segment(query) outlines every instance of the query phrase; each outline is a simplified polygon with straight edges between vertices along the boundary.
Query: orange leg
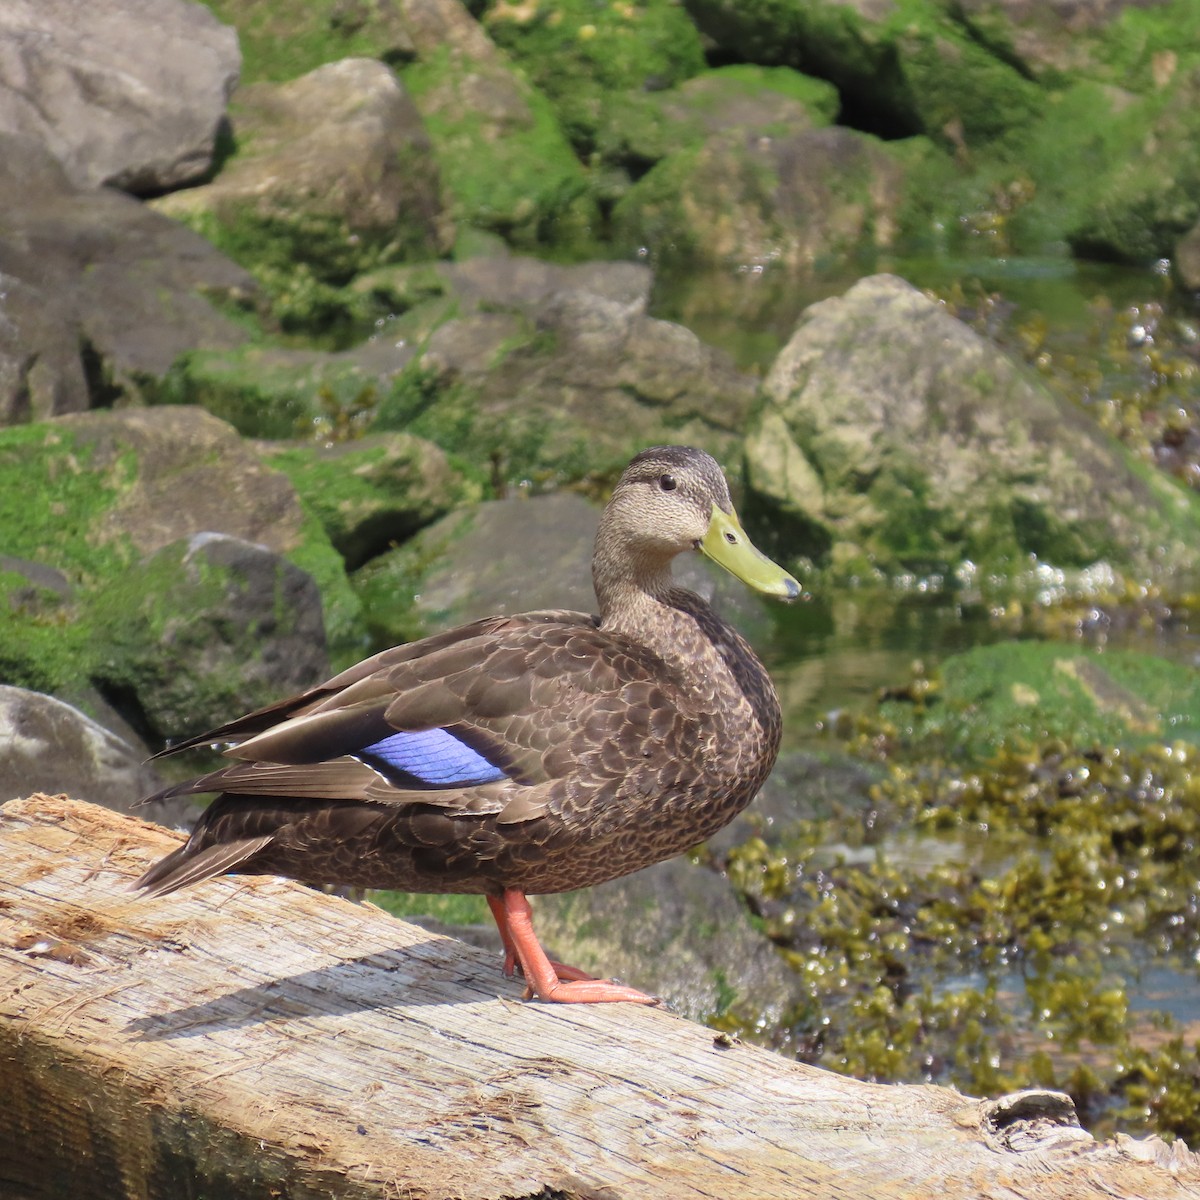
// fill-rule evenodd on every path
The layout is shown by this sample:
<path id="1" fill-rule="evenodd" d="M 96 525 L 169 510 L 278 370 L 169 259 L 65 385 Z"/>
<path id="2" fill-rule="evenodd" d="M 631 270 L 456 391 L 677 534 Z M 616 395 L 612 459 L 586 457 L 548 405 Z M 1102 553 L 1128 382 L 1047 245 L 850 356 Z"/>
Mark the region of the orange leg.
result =
<path id="1" fill-rule="evenodd" d="M 507 888 L 502 898 L 488 896 L 488 902 L 499 929 L 505 951 L 505 974 L 511 976 L 518 962 L 528 983 L 526 998 L 536 995 L 540 1000 L 569 1003 L 593 1003 L 622 1001 L 645 1004 L 657 1004 L 658 1000 L 632 988 L 605 980 L 598 980 L 577 969 L 549 960 L 533 932 L 531 908 L 523 892 L 516 888 Z"/>
<path id="2" fill-rule="evenodd" d="M 507 917 L 505 912 L 504 901 L 501 897 L 487 896 L 486 898 L 499 931 L 505 953 L 505 961 L 503 971 L 506 977 L 512 978 L 519 963 L 517 949 L 508 928 Z M 548 959 L 552 968 L 560 980 L 569 981 L 591 980 L 595 978 L 580 969 Z"/>

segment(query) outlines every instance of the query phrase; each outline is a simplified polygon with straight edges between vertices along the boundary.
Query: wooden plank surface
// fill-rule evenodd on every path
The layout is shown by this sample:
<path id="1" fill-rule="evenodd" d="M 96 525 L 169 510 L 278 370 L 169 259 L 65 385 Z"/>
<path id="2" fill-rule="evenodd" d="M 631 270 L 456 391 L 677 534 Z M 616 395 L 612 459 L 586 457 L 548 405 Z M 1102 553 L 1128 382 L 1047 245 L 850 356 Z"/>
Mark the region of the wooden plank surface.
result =
<path id="1" fill-rule="evenodd" d="M 503 979 L 493 955 L 342 900 L 274 879 L 220 880 L 161 900 L 138 900 L 127 887 L 177 836 L 106 810 L 60 797 L 34 796 L 0 808 L 0 1045 L 8 1102 L 0 1105 L 0 1195 L 33 1199 L 71 1194 L 98 1198 L 255 1197 L 535 1197 L 802 1200 L 808 1198 L 1154 1198 L 1200 1197 L 1200 1157 L 1154 1140 L 1098 1144 L 1075 1125 L 1067 1102 L 1044 1092 L 986 1104 L 944 1088 L 869 1085 L 796 1064 L 748 1045 L 717 1046 L 711 1031 L 662 1011 L 626 1006 L 560 1006 L 521 1002 L 521 984 Z"/>

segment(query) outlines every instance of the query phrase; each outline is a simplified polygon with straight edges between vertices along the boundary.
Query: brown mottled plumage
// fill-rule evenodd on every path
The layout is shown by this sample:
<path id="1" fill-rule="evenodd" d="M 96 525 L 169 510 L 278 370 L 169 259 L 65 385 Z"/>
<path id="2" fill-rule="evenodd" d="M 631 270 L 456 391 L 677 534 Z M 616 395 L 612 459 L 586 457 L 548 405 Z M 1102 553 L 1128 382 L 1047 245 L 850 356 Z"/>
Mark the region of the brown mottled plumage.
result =
<path id="1" fill-rule="evenodd" d="M 156 896 L 222 873 L 277 873 L 307 882 L 430 892 L 485 893 L 505 941 L 509 973 L 517 962 L 542 999 L 650 1001 L 648 996 L 546 960 L 529 927 L 525 894 L 566 891 L 611 879 L 684 852 L 728 823 L 754 797 L 774 763 L 780 739 L 780 707 L 770 679 L 744 639 L 696 595 L 673 584 L 669 564 L 684 549 L 701 548 L 757 589 L 793 599 L 799 585 L 750 546 L 736 521 L 724 477 L 708 454 L 680 447 L 656 447 L 639 454 L 625 470 L 601 519 L 592 560 L 600 617 L 562 610 L 493 617 L 382 652 L 325 683 L 174 748 L 224 742 L 233 764 L 159 793 L 160 797 L 220 791 L 185 845 L 154 865 L 135 885 Z M 437 767 L 402 756 L 417 730 L 431 732 Z"/>

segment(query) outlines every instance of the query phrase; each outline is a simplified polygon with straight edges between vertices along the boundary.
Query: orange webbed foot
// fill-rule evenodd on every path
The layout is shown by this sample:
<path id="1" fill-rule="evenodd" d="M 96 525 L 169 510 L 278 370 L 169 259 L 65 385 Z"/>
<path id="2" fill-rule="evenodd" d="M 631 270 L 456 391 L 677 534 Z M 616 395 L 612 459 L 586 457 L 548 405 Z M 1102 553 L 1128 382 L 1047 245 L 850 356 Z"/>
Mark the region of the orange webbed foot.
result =
<path id="1" fill-rule="evenodd" d="M 527 899 L 520 889 L 508 888 L 501 897 L 488 896 L 488 902 L 500 932 L 505 951 L 505 974 L 511 977 L 518 964 L 527 982 L 525 998 L 560 1003 L 594 1003 L 621 1002 L 655 1005 L 660 1003 L 659 999 L 622 984 L 596 978 L 578 969 L 549 959 L 537 939 L 532 926 L 532 912 Z"/>

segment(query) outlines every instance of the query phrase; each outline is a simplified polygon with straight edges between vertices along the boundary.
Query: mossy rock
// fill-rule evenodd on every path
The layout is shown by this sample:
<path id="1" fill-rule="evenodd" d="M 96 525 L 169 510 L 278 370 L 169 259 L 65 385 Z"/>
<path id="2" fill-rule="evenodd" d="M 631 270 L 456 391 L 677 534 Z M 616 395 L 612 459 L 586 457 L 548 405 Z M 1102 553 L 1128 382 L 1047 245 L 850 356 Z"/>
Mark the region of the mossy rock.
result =
<path id="1" fill-rule="evenodd" d="M 198 406 L 232 425 L 243 437 L 284 440 L 303 438 L 318 442 L 346 440 L 365 433 L 387 388 L 386 364 L 350 353 L 342 354 L 255 345 L 231 352 L 195 352 L 182 357 L 147 392 L 154 404 Z M 393 367 L 398 374 L 408 355 L 398 355 Z"/>
<path id="2" fill-rule="evenodd" d="M 1077 749 L 1184 740 L 1200 744 L 1200 682 L 1191 666 L 1132 651 L 1093 652 L 1076 645 L 1035 642 L 1017 642 L 976 648 L 947 659 L 940 668 L 939 684 L 918 711 L 905 701 L 889 701 L 881 709 L 881 716 L 911 729 L 912 744 L 978 758 L 1002 745 L 1044 745 L 1049 739 Z"/>
<path id="3" fill-rule="evenodd" d="M 658 261 L 808 270 L 868 244 L 889 245 L 904 192 L 904 167 L 884 142 L 849 129 L 827 128 L 803 131 L 779 138 L 748 138 L 741 129 L 729 129 L 663 159 L 631 188 L 614 210 L 614 235 L 627 245 L 649 248 Z"/>
<path id="4" fill-rule="evenodd" d="M 1159 0 L 1155 4 L 1127 3 L 1071 6 L 1008 4 L 985 0 L 959 5 L 955 15 L 976 40 L 999 58 L 1016 65 L 1023 73 L 1049 86 L 1070 86 L 1084 78 L 1148 94 L 1161 87 L 1164 74 L 1200 55 L 1200 12 L 1191 0 Z"/>
<path id="5" fill-rule="evenodd" d="M 1120 158 L 1110 160 L 1107 169 L 1095 179 L 1088 193 L 1088 209 L 1067 233 L 1076 250 L 1134 262 L 1144 262 L 1173 255 L 1176 243 L 1200 218 L 1200 63 L 1179 74 L 1161 94 L 1142 103 L 1137 111 L 1139 137 Z"/>
<path id="6" fill-rule="evenodd" d="M 655 92 L 670 88 L 704 69 L 705 61 L 699 33 L 681 6 L 671 0 L 644 0 L 630 4 L 597 5 L 588 0 L 566 0 L 561 4 L 497 5 L 484 14 L 485 26 L 497 44 L 507 49 L 554 106 L 563 129 L 578 153 L 587 157 L 594 149 L 610 95 Z"/>
<path id="7" fill-rule="evenodd" d="M 0 671 L 3 681 L 70 698 L 85 697 L 96 680 L 123 677 L 108 660 L 113 623 L 158 587 L 153 578 L 141 579 L 150 560 L 166 546 L 204 531 L 222 531 L 251 543 L 260 543 L 313 577 L 321 591 L 328 644 L 338 664 L 359 655 L 364 640 L 359 603 L 351 591 L 340 559 L 314 515 L 304 509 L 286 477 L 265 467 L 227 425 L 197 410 L 181 408 L 91 413 L 0 431 L 0 520 L 10 558 L 0 575 Z M 116 707 L 138 709 L 136 698 L 117 683 Z M 64 586 L 57 588 L 39 582 L 47 569 L 58 573 Z M 37 565 L 42 574 L 14 567 L 13 558 Z M 269 697 L 256 693 L 247 699 L 265 702 Z M 186 623 L 186 602 L 176 616 Z"/>
<path id="8" fill-rule="evenodd" d="M 482 490 L 478 482 L 468 480 L 452 466 L 439 446 L 407 433 L 389 433 L 326 446 L 282 446 L 264 449 L 264 460 L 286 474 L 310 509 L 316 513 L 335 548 L 340 552 L 350 572 L 455 508 L 478 501 Z"/>
<path id="9" fill-rule="evenodd" d="M 547 98 L 513 75 L 502 63 L 472 61 L 447 48 L 406 69 L 402 78 L 423 115 L 443 179 L 453 199 L 451 212 L 456 220 L 501 234 L 512 245 L 529 248 L 542 243 L 569 245 L 589 240 L 598 215 L 590 184 Z"/>
<path id="10" fill-rule="evenodd" d="M 805 76 L 787 67 L 770 68 L 749 64 L 737 64 L 702 72 L 678 86 L 665 91 L 620 93 L 607 97 L 595 134 L 595 152 L 599 162 L 637 176 L 667 156 L 724 130 L 738 129 L 748 137 L 776 138 L 792 135 L 800 130 L 827 126 L 836 119 L 841 104 L 836 89 L 825 81 Z"/>
<path id="11" fill-rule="evenodd" d="M 171 544 L 132 566 L 91 597 L 87 618 L 98 635 L 89 677 L 102 694 L 126 702 L 151 745 L 204 732 L 243 712 L 318 683 L 328 675 L 320 594 L 311 576 L 263 547 L 218 534 L 202 533 Z"/>
<path id="12" fill-rule="evenodd" d="M 828 0 L 800 4 L 792 0 L 758 0 L 733 6 L 714 0 L 688 0 L 687 7 L 699 26 L 724 51 L 751 62 L 788 66 L 832 81 L 850 102 L 853 123 L 895 136 L 922 133 L 952 145 L 980 146 L 1023 129 L 1036 114 L 1040 102 L 1039 89 L 1009 62 L 986 49 L 939 4 L 929 0 L 903 0 L 884 6 L 851 5 Z"/>
<path id="13" fill-rule="evenodd" d="M 214 179 L 202 186 L 167 195 L 154 203 L 159 210 L 186 223 L 258 277 L 270 297 L 274 318 L 283 328 L 321 332 L 339 315 L 337 289 L 357 274 L 380 264 L 438 257 L 452 246 L 453 236 L 430 143 L 413 102 L 388 66 L 363 58 L 330 63 L 288 83 L 258 83 L 241 90 L 231 104 L 231 150 Z"/>

